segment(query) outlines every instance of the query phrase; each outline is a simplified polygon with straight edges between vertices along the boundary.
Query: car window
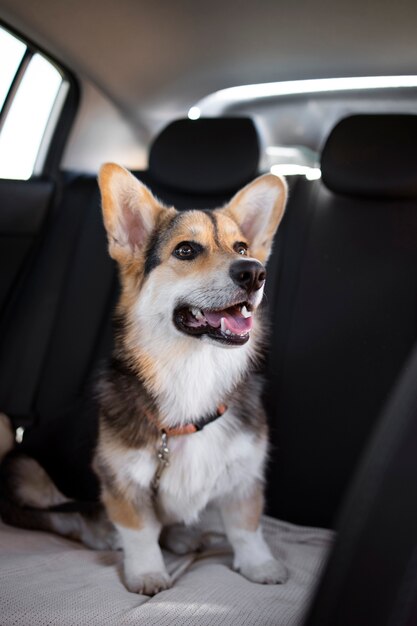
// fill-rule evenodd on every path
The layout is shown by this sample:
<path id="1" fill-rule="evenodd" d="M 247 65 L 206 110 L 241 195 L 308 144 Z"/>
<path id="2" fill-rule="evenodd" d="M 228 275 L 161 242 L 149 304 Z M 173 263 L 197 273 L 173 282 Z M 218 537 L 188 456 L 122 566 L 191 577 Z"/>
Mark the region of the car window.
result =
<path id="1" fill-rule="evenodd" d="M 68 89 L 68 84 L 60 70 L 46 57 L 35 51 L 4 29 L 0 27 L 0 56 L 3 60 L 0 75 L 0 178 L 20 179 L 24 180 L 29 179 L 32 175 L 41 173 L 48 146 Z"/>
<path id="2" fill-rule="evenodd" d="M 4 29 L 0 27 L 0 56 L 1 60 L 0 81 L 0 111 L 3 106 L 8 93 L 23 57 L 26 50 L 26 45 L 22 42 L 13 36 Z"/>

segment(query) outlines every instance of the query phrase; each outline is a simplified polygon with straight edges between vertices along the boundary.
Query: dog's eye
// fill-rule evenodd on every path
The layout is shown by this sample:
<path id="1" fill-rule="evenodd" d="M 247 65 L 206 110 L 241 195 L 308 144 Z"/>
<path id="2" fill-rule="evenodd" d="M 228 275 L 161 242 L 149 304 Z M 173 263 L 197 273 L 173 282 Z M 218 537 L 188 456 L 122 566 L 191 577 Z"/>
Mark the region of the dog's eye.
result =
<path id="1" fill-rule="evenodd" d="M 239 254 L 245 256 L 247 255 L 248 247 L 246 243 L 242 242 L 236 242 L 234 245 L 234 250 Z"/>
<path id="2" fill-rule="evenodd" d="M 173 253 L 178 259 L 185 260 L 191 260 L 195 258 L 202 250 L 202 246 L 194 242 L 182 242 L 177 245 Z"/>

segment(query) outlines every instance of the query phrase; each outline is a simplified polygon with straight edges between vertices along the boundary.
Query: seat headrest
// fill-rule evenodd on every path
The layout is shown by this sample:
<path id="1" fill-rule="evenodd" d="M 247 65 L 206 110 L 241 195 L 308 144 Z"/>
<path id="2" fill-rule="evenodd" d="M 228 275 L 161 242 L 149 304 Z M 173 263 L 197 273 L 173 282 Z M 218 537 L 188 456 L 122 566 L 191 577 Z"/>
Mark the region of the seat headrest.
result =
<path id="1" fill-rule="evenodd" d="M 258 172 L 259 156 L 259 145 L 257 131 L 251 119 L 240 117 L 233 118 L 207 118 L 195 120 L 183 119 L 175 121 L 164 128 L 152 145 L 149 158 L 149 170 L 151 175 L 158 183 L 173 189 L 189 193 L 216 194 L 238 189 L 254 178 Z"/>
<path id="2" fill-rule="evenodd" d="M 379 114 L 375 115 L 355 115 L 341 120 L 330 134 L 322 152 L 321 167 L 323 183 L 332 191 L 336 193 L 363 196 L 405 199 L 417 197 L 417 115 L 399 114 Z"/>

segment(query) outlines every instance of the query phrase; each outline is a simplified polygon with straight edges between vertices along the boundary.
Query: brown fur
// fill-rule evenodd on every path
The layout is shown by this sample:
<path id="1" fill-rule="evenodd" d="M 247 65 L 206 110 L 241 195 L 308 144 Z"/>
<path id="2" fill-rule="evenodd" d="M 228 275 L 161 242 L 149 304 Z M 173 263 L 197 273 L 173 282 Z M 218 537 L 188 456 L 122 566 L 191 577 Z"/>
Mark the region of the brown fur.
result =
<path id="1" fill-rule="evenodd" d="M 102 198 L 103 217 L 109 241 L 109 252 L 112 257 L 127 268 L 137 260 L 140 261 L 143 252 L 136 244 L 136 239 L 141 236 L 141 221 L 137 219 L 137 212 L 134 207 L 130 206 L 128 198 L 124 201 L 123 195 L 130 186 L 132 194 L 138 193 L 138 189 L 133 183 L 131 175 L 125 170 L 114 164 L 107 164 L 100 169 L 99 181 Z M 146 213 L 149 220 L 156 221 L 159 213 L 164 209 L 145 186 L 141 186 L 139 200 Z M 124 178 L 124 184 L 126 188 L 120 195 L 114 192 L 111 181 L 115 175 L 119 178 Z M 126 242 L 122 235 L 127 232 L 129 233 Z M 123 230 L 119 221 L 123 221 Z M 119 204 L 119 210 L 114 209 Z"/>
<path id="2" fill-rule="evenodd" d="M 230 518 L 234 520 L 234 525 L 238 528 L 250 531 L 254 531 L 258 528 L 260 519 L 264 508 L 264 498 L 262 485 L 258 483 L 252 492 L 248 496 L 246 499 L 236 500 L 231 500 L 225 507 L 225 509 L 230 516 Z"/>
<path id="3" fill-rule="evenodd" d="M 107 511 L 109 517 L 113 523 L 118 524 L 126 528 L 139 530 L 143 528 L 144 524 L 139 511 L 137 505 L 125 497 L 116 496 L 104 489 L 102 493 L 102 501 Z"/>

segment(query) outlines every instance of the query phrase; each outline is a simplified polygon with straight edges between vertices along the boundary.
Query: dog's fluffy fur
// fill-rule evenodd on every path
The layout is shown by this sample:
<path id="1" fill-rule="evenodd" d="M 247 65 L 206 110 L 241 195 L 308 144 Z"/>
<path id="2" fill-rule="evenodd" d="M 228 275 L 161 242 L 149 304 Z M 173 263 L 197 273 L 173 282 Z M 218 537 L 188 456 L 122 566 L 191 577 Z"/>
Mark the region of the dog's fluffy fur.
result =
<path id="1" fill-rule="evenodd" d="M 257 310 L 263 296 L 264 268 L 285 206 L 286 188 L 284 180 L 271 175 L 262 176 L 239 192 L 226 207 L 212 211 L 178 211 L 163 207 L 143 184 L 121 167 L 110 163 L 102 167 L 99 178 L 110 255 L 119 263 L 122 291 L 116 314 L 116 343 L 113 359 L 99 383 L 100 426 L 94 466 L 100 480 L 103 503 L 111 525 L 96 512 L 74 518 L 74 513 L 50 512 L 34 525 L 78 538 L 94 546 L 94 523 L 99 527 L 97 547 L 121 545 L 124 551 L 124 575 L 128 590 L 151 594 L 171 586 L 158 542 L 162 527 L 180 523 L 193 524 L 209 503 L 219 509 L 227 536 L 234 550 L 234 567 L 250 580 L 263 583 L 282 583 L 286 577 L 285 567 L 273 557 L 261 534 L 260 519 L 263 508 L 263 478 L 267 447 L 267 425 L 260 399 L 262 381 L 255 373 L 255 362 L 262 343 L 262 324 Z M 10 457 L 9 508 L 5 517 L 16 524 L 24 504 L 40 508 L 66 504 L 66 498 L 57 490 L 40 467 L 23 467 L 34 460 Z M 228 405 L 224 414 L 197 433 L 168 436 L 169 465 L 163 470 L 156 493 L 152 486 L 158 463 L 157 456 L 162 430 L 183 429 L 214 413 L 220 404 Z"/>

